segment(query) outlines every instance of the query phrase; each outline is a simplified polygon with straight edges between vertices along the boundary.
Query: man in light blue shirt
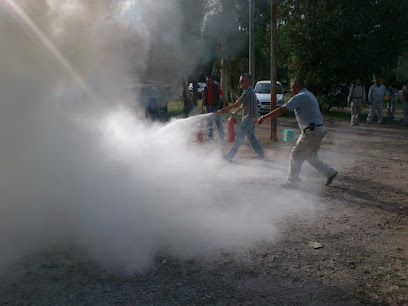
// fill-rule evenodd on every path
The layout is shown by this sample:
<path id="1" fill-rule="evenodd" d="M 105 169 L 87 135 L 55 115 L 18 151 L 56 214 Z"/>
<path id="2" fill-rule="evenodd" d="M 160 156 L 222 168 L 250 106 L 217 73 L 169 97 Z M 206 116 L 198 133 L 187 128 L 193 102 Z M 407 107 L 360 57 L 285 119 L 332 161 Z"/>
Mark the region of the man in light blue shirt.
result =
<path id="1" fill-rule="evenodd" d="M 299 127 L 302 132 L 291 152 L 287 182 L 280 186 L 287 188 L 295 188 L 299 186 L 300 182 L 299 176 L 303 162 L 306 160 L 315 168 L 326 177 L 326 187 L 330 184 L 338 172 L 322 161 L 317 155 L 323 138 L 326 134 L 323 117 L 322 117 L 317 99 L 311 92 L 307 90 L 302 79 L 297 78 L 291 84 L 291 88 L 292 98 L 285 104 L 281 107 L 274 110 L 256 120 L 259 125 L 267 118 L 275 118 L 283 114 L 288 111 L 294 111 Z"/>

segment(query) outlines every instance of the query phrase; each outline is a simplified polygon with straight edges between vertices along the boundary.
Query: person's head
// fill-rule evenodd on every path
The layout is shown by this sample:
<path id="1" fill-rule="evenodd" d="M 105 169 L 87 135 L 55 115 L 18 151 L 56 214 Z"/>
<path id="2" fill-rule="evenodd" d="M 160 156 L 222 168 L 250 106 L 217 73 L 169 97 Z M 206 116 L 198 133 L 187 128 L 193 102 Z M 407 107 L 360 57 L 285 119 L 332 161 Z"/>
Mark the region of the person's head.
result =
<path id="1" fill-rule="evenodd" d="M 206 83 L 208 87 L 212 87 L 214 84 L 214 78 L 211 76 L 207 76 L 206 79 Z"/>
<path id="2" fill-rule="evenodd" d="M 241 75 L 239 80 L 240 86 L 242 89 L 246 89 L 251 83 L 251 76 L 248 74 L 246 73 Z"/>
<path id="3" fill-rule="evenodd" d="M 362 79 L 358 78 L 356 80 L 356 85 L 359 86 L 361 85 L 361 80 Z"/>
<path id="4" fill-rule="evenodd" d="M 304 81 L 300 78 L 295 78 L 291 83 L 291 91 L 292 95 L 295 95 L 299 93 L 301 89 L 305 88 L 305 86 Z"/>
<path id="5" fill-rule="evenodd" d="M 377 86 L 381 85 L 382 81 L 383 80 L 379 77 L 377 77 L 375 81 L 375 82 Z"/>

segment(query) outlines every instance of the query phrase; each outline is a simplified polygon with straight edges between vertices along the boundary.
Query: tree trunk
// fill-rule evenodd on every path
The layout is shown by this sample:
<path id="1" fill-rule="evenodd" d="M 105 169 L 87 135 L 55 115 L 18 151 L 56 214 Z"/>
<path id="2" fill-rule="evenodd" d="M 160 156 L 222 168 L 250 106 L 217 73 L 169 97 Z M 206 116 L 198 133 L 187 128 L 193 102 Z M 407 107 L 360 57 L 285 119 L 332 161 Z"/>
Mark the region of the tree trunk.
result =
<path id="1" fill-rule="evenodd" d="M 198 106 L 198 96 L 197 92 L 198 86 L 196 81 L 195 81 L 191 84 L 193 84 L 192 103 L 192 107 L 195 108 Z"/>
<path id="2" fill-rule="evenodd" d="M 192 109 L 192 105 L 191 101 L 188 96 L 188 89 L 187 82 L 185 78 L 182 79 L 183 89 L 182 93 L 183 97 L 183 109 L 185 117 L 189 117 L 188 116 Z"/>
<path id="3" fill-rule="evenodd" d="M 228 81 L 229 71 L 227 55 L 227 46 L 226 42 L 223 42 L 221 47 L 222 51 L 221 66 L 221 88 L 224 94 L 225 99 L 228 101 L 229 99 L 229 94 L 228 90 L 229 86 Z"/>

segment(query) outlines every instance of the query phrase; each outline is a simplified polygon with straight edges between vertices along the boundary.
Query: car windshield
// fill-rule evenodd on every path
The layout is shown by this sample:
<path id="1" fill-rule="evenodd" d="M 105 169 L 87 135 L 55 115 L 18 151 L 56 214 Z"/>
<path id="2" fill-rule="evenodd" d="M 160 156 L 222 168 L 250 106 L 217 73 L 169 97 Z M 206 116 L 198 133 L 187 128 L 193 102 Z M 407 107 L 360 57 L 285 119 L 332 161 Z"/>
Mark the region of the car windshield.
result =
<path id="1" fill-rule="evenodd" d="M 149 86 L 136 86 L 132 89 L 141 97 L 154 97 L 155 95 L 153 88 Z"/>
<path id="2" fill-rule="evenodd" d="M 154 96 L 154 94 L 153 89 L 149 87 L 146 87 L 142 89 L 141 95 L 144 96 Z"/>
<path id="3" fill-rule="evenodd" d="M 255 92 L 257 93 L 270 94 L 270 83 L 258 83 L 255 88 Z M 276 84 L 277 94 L 282 94 L 282 88 L 280 84 Z"/>

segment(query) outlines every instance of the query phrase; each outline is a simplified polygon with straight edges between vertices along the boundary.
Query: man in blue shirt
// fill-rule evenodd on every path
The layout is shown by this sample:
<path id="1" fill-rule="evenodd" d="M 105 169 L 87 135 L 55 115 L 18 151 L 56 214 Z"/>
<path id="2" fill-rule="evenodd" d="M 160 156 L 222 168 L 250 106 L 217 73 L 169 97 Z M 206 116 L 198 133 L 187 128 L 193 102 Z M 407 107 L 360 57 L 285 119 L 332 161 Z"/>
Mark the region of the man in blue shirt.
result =
<path id="1" fill-rule="evenodd" d="M 326 183 L 326 187 L 330 184 L 338 172 L 322 161 L 317 155 L 323 138 L 326 134 L 326 130 L 317 99 L 311 92 L 306 89 L 303 80 L 298 78 L 291 83 L 291 88 L 292 98 L 285 104 L 281 107 L 274 110 L 256 120 L 259 125 L 267 118 L 275 118 L 283 114 L 288 111 L 294 111 L 299 127 L 302 132 L 291 152 L 290 158 L 288 179 L 286 183 L 280 186 L 286 188 L 296 188 L 300 184 L 300 180 L 299 176 L 303 162 L 306 160 L 327 178 Z"/>
<path id="2" fill-rule="evenodd" d="M 239 107 L 233 114 L 238 113 L 241 109 L 243 112 L 243 116 L 241 126 L 235 137 L 235 140 L 233 146 L 224 156 L 225 159 L 232 161 L 242 142 L 245 136 L 247 136 L 257 155 L 256 154 L 255 158 L 260 159 L 264 159 L 264 151 L 261 145 L 256 138 L 254 133 L 255 125 L 255 121 L 258 117 L 257 98 L 254 90 L 251 85 L 251 79 L 250 75 L 246 74 L 242 74 L 240 77 L 240 87 L 244 90 L 242 94 L 235 103 L 229 106 L 220 109 L 217 113 L 221 114 L 232 109 Z"/>

